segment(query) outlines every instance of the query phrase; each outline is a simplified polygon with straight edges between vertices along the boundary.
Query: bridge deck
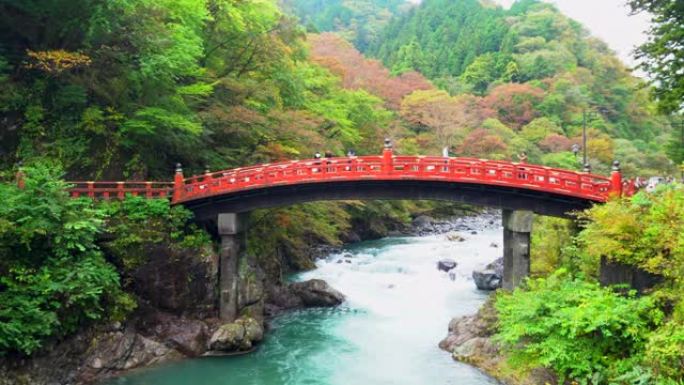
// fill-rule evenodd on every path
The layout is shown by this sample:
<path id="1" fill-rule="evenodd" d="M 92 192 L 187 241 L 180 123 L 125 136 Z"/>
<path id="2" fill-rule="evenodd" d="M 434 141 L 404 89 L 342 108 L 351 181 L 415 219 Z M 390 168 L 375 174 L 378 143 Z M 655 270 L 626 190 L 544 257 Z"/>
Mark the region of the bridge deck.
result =
<path id="1" fill-rule="evenodd" d="M 174 204 L 181 204 L 214 196 L 227 195 L 248 190 L 291 185 L 302 185 L 314 183 L 376 181 L 436 181 L 471 184 L 487 185 L 545 192 L 596 202 L 605 202 L 612 193 L 620 194 L 620 185 L 616 188 L 610 178 L 592 174 L 528 164 L 467 158 L 456 158 L 413 156 L 394 156 L 389 149 L 383 155 L 299 160 L 253 166 L 208 173 L 183 179 L 182 173 L 178 172 L 174 183 L 158 182 L 71 182 L 76 186 L 69 191 L 73 197 L 86 196 L 101 199 L 123 198 L 127 194 L 149 197 L 171 197 Z"/>

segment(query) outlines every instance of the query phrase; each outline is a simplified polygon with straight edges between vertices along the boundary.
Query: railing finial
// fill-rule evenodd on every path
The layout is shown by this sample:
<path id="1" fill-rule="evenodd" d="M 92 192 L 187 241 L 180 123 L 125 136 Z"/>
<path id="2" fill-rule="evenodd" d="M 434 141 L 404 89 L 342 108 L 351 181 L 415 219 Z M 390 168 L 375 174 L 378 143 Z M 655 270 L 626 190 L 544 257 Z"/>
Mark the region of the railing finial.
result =
<path id="1" fill-rule="evenodd" d="M 172 203 L 175 203 L 183 198 L 184 192 L 185 182 L 181 163 L 177 163 L 175 173 L 174 180 L 174 184 L 172 198 Z"/>
<path id="2" fill-rule="evenodd" d="M 384 143 L 384 148 L 389 149 L 391 149 L 393 147 L 392 140 L 389 138 L 385 138 Z"/>
<path id="3" fill-rule="evenodd" d="M 612 165 L 611 182 L 611 195 L 619 197 L 623 195 L 623 188 L 622 177 L 620 169 L 620 162 L 617 160 L 615 160 Z"/>
<path id="4" fill-rule="evenodd" d="M 621 165 L 619 161 L 617 160 L 615 160 L 612 164 L 612 171 L 621 171 Z"/>
<path id="5" fill-rule="evenodd" d="M 583 168 L 583 172 L 587 173 L 591 173 L 591 165 L 589 163 L 585 163 Z"/>
<path id="6" fill-rule="evenodd" d="M 21 161 L 17 162 L 17 164 L 18 169 L 15 175 L 15 179 L 17 184 L 18 189 L 24 189 L 25 187 L 25 183 L 24 174 Z"/>

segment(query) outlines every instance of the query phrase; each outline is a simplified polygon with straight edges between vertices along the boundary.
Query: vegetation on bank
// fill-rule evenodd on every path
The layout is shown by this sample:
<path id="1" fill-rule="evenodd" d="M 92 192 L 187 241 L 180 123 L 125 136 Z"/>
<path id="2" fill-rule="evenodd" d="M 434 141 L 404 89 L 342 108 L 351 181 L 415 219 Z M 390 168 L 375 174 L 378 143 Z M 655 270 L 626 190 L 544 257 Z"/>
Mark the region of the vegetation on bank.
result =
<path id="1" fill-rule="evenodd" d="M 684 192 L 680 186 L 662 188 L 654 194 L 639 193 L 631 199 L 615 200 L 582 213 L 585 228 L 559 254 L 550 253 L 551 258 L 542 265 L 554 267 L 555 271 L 530 279 L 525 287 L 508 294 L 498 293 L 495 304 L 499 317 L 497 338 L 509 356 L 510 367 L 519 372 L 541 367 L 552 370 L 558 377 L 560 383 L 575 382 L 582 384 L 680 384 L 684 382 L 684 281 Z M 601 257 L 658 275 L 663 279 L 656 287 L 639 296 L 623 287 L 603 288 L 597 282 Z"/>
<path id="2" fill-rule="evenodd" d="M 181 249 L 193 249 L 207 245 L 208 235 L 189 224 L 191 213 L 181 207 L 171 208 L 167 200 L 149 200 L 131 197 L 122 202 L 106 202 L 96 203 L 89 199 L 72 199 L 67 193 L 62 171 L 52 166 L 39 163 L 25 168 L 24 188 L 20 190 L 15 183 L 0 183 L 0 269 L 0 355 L 15 353 L 29 355 L 39 350 L 49 340 L 59 339 L 97 322 L 122 321 L 136 306 L 136 298 L 128 286 L 127 276 L 133 269 L 147 261 L 148 251 L 145 246 L 162 243 Z"/>

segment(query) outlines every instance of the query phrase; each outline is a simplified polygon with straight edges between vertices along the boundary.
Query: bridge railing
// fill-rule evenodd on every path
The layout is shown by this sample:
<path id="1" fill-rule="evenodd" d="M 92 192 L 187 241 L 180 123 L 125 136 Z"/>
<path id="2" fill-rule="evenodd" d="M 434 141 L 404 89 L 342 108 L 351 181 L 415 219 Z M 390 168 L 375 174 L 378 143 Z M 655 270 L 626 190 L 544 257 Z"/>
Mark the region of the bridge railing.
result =
<path id="1" fill-rule="evenodd" d="M 454 158 L 415 156 L 392 156 L 389 164 L 384 156 L 362 156 L 360 157 L 328 158 L 282 162 L 208 173 L 183 180 L 181 191 L 175 193 L 176 201 L 181 202 L 209 196 L 268 186 L 326 181 L 363 180 L 400 180 L 404 179 L 448 181 L 467 183 L 480 183 L 540 190 L 581 197 L 598 201 L 605 201 L 611 192 L 611 180 L 606 177 L 522 163 L 515 163 L 468 158 Z"/>
<path id="2" fill-rule="evenodd" d="M 171 198 L 173 190 L 173 183 L 169 182 L 128 181 L 124 182 L 118 181 L 87 181 L 85 182 L 77 181 L 75 182 L 66 182 L 73 186 L 69 191 L 70 196 L 75 198 L 82 197 L 86 197 L 105 200 L 116 199 L 123 199 L 127 196 L 140 196 L 148 198 L 162 198 L 166 197 Z"/>

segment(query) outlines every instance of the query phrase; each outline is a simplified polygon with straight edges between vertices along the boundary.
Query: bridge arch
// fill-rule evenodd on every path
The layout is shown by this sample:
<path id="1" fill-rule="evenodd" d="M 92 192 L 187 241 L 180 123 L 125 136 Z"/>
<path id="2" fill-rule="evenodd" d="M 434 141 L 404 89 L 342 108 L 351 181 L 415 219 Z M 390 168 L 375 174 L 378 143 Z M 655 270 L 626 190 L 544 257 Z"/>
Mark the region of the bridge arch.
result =
<path id="1" fill-rule="evenodd" d="M 504 246 L 504 288 L 511 289 L 530 273 L 530 237 L 533 213 L 567 218 L 571 211 L 580 210 L 622 194 L 623 185 L 618 162 L 610 177 L 528 164 L 477 159 L 416 156 L 395 156 L 390 146 L 386 146 L 381 156 L 370 156 L 298 160 L 212 172 L 185 178 L 179 164 L 173 182 L 75 182 L 70 192 L 73 197 L 86 196 L 96 199 L 124 198 L 126 194 L 141 195 L 149 198 L 170 197 L 172 204 L 183 205 L 194 212 L 197 220 L 214 224 L 221 239 L 219 288 L 220 292 L 220 317 L 231 322 L 237 315 L 238 264 L 245 244 L 245 229 L 244 214 L 255 209 L 276 207 L 305 202 L 330 200 L 409 199 L 443 200 L 503 208 Z"/>

